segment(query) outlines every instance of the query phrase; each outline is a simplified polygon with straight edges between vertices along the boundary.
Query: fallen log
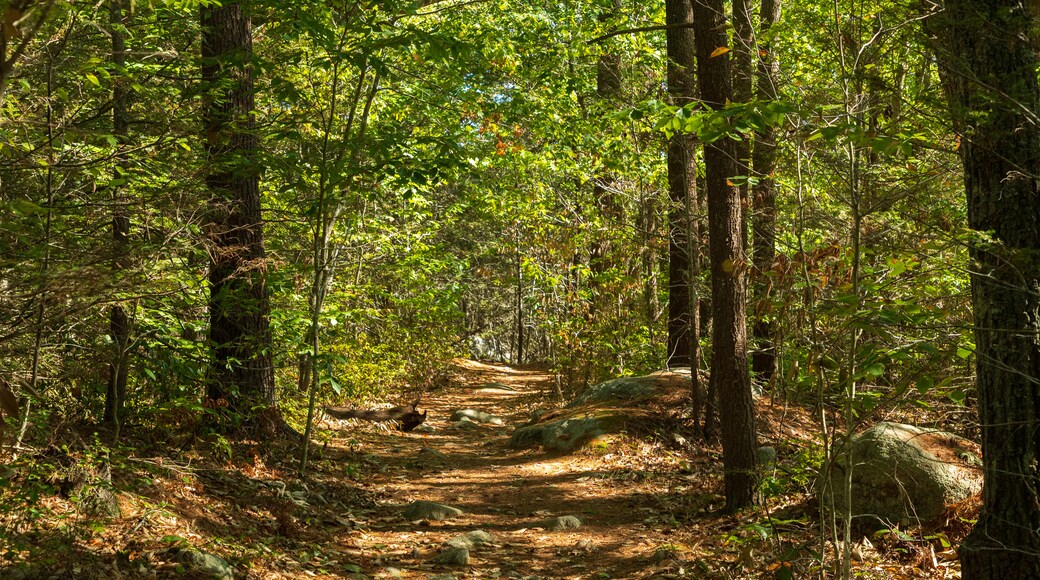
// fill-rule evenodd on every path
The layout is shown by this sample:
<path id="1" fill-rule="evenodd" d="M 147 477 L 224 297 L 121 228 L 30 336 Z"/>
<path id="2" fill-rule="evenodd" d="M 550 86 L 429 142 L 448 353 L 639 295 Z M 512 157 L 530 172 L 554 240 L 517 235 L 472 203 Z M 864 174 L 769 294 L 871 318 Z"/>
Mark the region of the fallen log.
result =
<path id="1" fill-rule="evenodd" d="M 367 421 L 378 422 L 394 421 L 398 423 L 398 429 L 407 432 L 413 430 L 424 422 L 427 417 L 427 410 L 420 414 L 416 409 L 420 399 L 417 399 L 409 405 L 399 406 L 386 409 L 352 409 L 345 407 L 333 407 L 327 406 L 323 409 L 328 416 L 338 419 L 358 419 Z"/>

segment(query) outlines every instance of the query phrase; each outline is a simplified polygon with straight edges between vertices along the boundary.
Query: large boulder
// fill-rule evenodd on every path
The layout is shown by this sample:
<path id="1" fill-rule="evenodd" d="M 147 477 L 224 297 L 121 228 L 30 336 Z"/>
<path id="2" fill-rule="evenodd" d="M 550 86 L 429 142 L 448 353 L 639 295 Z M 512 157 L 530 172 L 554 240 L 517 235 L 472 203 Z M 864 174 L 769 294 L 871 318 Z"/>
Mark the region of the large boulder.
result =
<path id="1" fill-rule="evenodd" d="M 622 432 L 637 424 L 656 424 L 661 414 L 670 412 L 688 391 L 690 379 L 689 370 L 677 372 L 664 371 L 641 377 L 622 377 L 588 387 L 564 408 L 534 414 L 531 421 L 517 429 L 510 440 L 510 445 L 515 448 L 541 447 L 549 451 L 568 453 L 606 435 Z"/>
<path id="2" fill-rule="evenodd" d="M 979 447 L 970 441 L 949 433 L 896 423 L 882 422 L 851 438 L 849 444 L 852 469 L 852 515 L 854 519 L 874 519 L 886 524 L 911 524 L 935 522 L 949 505 L 963 500 L 982 490 L 982 474 L 979 465 Z M 848 465 L 846 453 L 838 448 L 830 473 L 822 473 L 818 483 L 828 505 L 832 502 L 839 515 L 845 512 L 847 501 L 844 491 L 844 483 Z"/>
<path id="3" fill-rule="evenodd" d="M 644 376 L 630 377 L 623 377 L 590 386 L 577 395 L 567 406 L 572 408 L 584 405 L 608 402 L 625 403 L 632 403 L 655 398 L 664 390 L 678 386 L 682 388 L 688 386 L 690 381 L 690 373 L 688 368 L 671 371 L 663 371 Z"/>
<path id="4" fill-rule="evenodd" d="M 620 411 L 602 411 L 576 414 L 519 427 L 513 434 L 510 440 L 510 446 L 516 448 L 524 448 L 541 447 L 549 451 L 561 452 L 565 453 L 573 451 L 594 440 L 609 433 L 616 433 L 623 430 L 628 418 Z"/>

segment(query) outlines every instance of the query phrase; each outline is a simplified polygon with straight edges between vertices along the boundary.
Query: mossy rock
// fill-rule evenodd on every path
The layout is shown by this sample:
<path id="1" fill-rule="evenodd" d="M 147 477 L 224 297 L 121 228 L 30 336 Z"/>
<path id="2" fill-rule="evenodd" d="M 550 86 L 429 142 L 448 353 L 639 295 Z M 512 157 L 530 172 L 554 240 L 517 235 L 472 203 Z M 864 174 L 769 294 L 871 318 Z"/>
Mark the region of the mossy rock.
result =
<path id="1" fill-rule="evenodd" d="M 541 447 L 549 451 L 564 452 L 571 452 L 608 434 L 624 431 L 630 419 L 623 411 L 613 410 L 604 410 L 592 412 L 580 412 L 576 414 L 553 419 L 546 422 L 522 426 L 513 433 L 509 445 L 514 448 L 526 448 Z"/>
<path id="2" fill-rule="evenodd" d="M 223 558 L 209 553 L 194 549 L 183 549 L 178 552 L 177 559 L 185 568 L 188 575 L 195 578 L 210 578 L 222 580 L 233 580 L 233 573 L 231 567 Z"/>
<path id="3" fill-rule="evenodd" d="M 403 514 L 406 519 L 411 521 L 418 520 L 432 520 L 441 521 L 451 519 L 465 513 L 457 508 L 429 501 L 420 500 L 408 505 L 404 510 Z"/>
<path id="4" fill-rule="evenodd" d="M 553 532 L 564 531 L 570 529 L 579 529 L 582 525 L 582 521 L 575 516 L 568 515 L 556 517 L 548 521 L 546 525 L 546 529 Z"/>
<path id="5" fill-rule="evenodd" d="M 970 441 L 949 433 L 902 424 L 882 422 L 855 436 L 849 442 L 852 470 L 851 512 L 854 519 L 876 520 L 884 525 L 929 523 L 938 521 L 948 506 L 982 491 L 982 471 L 970 460 L 978 455 L 978 446 Z M 835 462 L 829 474 L 822 474 L 818 486 L 828 505 L 832 502 L 839 516 L 846 511 L 847 501 L 843 489 L 849 457 L 839 448 L 835 454 Z"/>

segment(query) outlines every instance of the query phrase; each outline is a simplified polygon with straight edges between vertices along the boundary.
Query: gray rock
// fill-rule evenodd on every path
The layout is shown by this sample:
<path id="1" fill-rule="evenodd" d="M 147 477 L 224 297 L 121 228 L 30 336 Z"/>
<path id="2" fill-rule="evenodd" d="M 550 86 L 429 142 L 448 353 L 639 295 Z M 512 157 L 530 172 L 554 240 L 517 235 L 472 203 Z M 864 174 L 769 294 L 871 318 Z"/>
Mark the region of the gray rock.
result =
<path id="1" fill-rule="evenodd" d="M 513 434 L 510 440 L 510 446 L 516 448 L 542 447 L 549 451 L 570 452 L 603 435 L 623 430 L 626 423 L 626 417 L 621 413 L 614 411 L 605 411 L 596 413 L 583 413 L 577 416 L 565 417 L 543 423 L 539 423 L 519 427 Z"/>
<path id="2" fill-rule="evenodd" d="M 482 530 L 474 530 L 455 537 L 449 540 L 445 543 L 445 547 L 458 548 L 463 548 L 467 550 L 471 550 L 484 544 L 493 542 L 494 538 L 491 534 Z"/>
<path id="3" fill-rule="evenodd" d="M 413 432 L 432 433 L 437 430 L 432 426 L 427 424 L 423 424 L 413 429 Z"/>
<path id="4" fill-rule="evenodd" d="M 211 578 L 222 580 L 233 580 L 233 571 L 227 562 L 218 556 L 194 549 L 181 549 L 177 555 L 177 559 L 187 570 L 189 576 Z"/>
<path id="5" fill-rule="evenodd" d="M 566 406 L 573 407 L 595 403 L 611 401 L 632 403 L 656 398 L 663 392 L 676 388 L 688 389 L 690 380 L 690 372 L 688 368 L 679 368 L 668 371 L 660 371 L 645 376 L 625 377 L 618 378 L 587 387 L 571 402 Z"/>
<path id="6" fill-rule="evenodd" d="M 446 547 L 437 555 L 432 560 L 433 563 L 449 565 L 465 565 L 469 564 L 470 558 L 470 554 L 468 548 L 450 547 Z"/>
<path id="7" fill-rule="evenodd" d="M 92 517 L 107 519 L 115 519 L 121 517 L 121 508 L 116 493 L 106 484 L 87 486 L 79 497 L 79 503 L 86 513 Z"/>
<path id="8" fill-rule="evenodd" d="M 552 518 L 545 526 L 547 530 L 555 532 L 570 529 L 576 529 L 581 527 L 582 522 L 578 517 L 568 515 Z"/>
<path id="9" fill-rule="evenodd" d="M 475 422 L 496 425 L 504 425 L 504 420 L 499 417 L 493 415 L 482 411 L 471 409 L 460 409 L 454 411 L 451 416 L 451 421 L 459 421 L 465 418 Z"/>
<path id="10" fill-rule="evenodd" d="M 454 507 L 428 501 L 420 500 L 408 505 L 403 512 L 404 517 L 409 520 L 435 520 L 439 521 L 451 519 L 465 513 L 461 510 Z"/>
<path id="11" fill-rule="evenodd" d="M 482 391 L 499 392 L 516 392 L 516 389 L 505 384 L 500 382 L 488 382 L 490 383 L 485 383 L 478 386 L 477 389 Z"/>
<path id="12" fill-rule="evenodd" d="M 658 377 L 652 375 L 636 377 L 624 377 L 611 380 L 588 387 L 566 406 L 571 407 L 592 403 L 616 400 L 638 400 L 653 397 L 657 390 Z"/>
<path id="13" fill-rule="evenodd" d="M 569 452 L 608 433 L 618 433 L 626 430 L 636 416 L 646 416 L 643 402 L 657 398 L 662 394 L 689 387 L 690 373 L 663 371 L 640 377 L 624 377 L 601 383 L 587 388 L 562 410 L 557 410 L 546 416 L 544 411 L 532 416 L 532 421 L 518 428 L 511 438 L 510 445 L 515 448 L 523 448 L 540 446 L 550 451 Z M 603 409 L 593 408 L 599 403 L 607 403 Z"/>
<path id="14" fill-rule="evenodd" d="M 776 448 L 769 446 L 761 446 L 756 449 L 756 464 L 761 472 L 771 471 L 775 468 L 777 455 Z"/>
<path id="15" fill-rule="evenodd" d="M 468 417 L 463 416 L 455 422 L 453 426 L 457 428 L 472 428 L 481 425 Z"/>
<path id="16" fill-rule="evenodd" d="M 982 471 L 962 458 L 976 450 L 974 443 L 952 434 L 902 424 L 882 422 L 854 437 L 849 441 L 852 469 L 852 518 L 874 519 L 886 524 L 910 524 L 936 521 L 949 505 L 963 500 L 980 491 L 982 486 Z M 839 515 L 845 512 L 847 501 L 844 492 L 844 480 L 848 466 L 845 450 L 839 449 L 834 452 L 835 461 L 830 474 L 822 474 L 817 485 L 827 504 L 833 504 Z"/>
<path id="17" fill-rule="evenodd" d="M 440 451 L 432 448 L 424 447 L 417 453 L 418 457 L 428 460 L 443 460 L 447 459 L 447 455 Z"/>

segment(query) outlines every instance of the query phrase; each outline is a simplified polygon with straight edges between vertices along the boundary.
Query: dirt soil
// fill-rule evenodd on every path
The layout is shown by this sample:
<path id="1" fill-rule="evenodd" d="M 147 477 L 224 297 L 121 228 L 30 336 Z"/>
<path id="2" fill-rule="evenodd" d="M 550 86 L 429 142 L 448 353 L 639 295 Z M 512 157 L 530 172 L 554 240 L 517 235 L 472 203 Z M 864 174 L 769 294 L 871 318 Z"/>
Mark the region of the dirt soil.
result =
<path id="1" fill-rule="evenodd" d="M 508 439 L 515 427 L 529 421 L 531 409 L 553 406 L 554 381 L 544 370 L 459 360 L 453 388 L 429 396 L 425 402 L 434 432 L 406 434 L 363 427 L 331 442 L 378 468 L 364 479 L 364 487 L 385 500 L 371 510 L 352 510 L 352 516 L 364 518 L 362 525 L 336 536 L 336 541 L 365 574 L 376 577 L 430 578 L 439 577 L 473 578 L 520 577 L 584 579 L 613 578 L 783 578 L 787 569 L 803 573 L 810 569 L 817 540 L 810 496 L 789 491 L 769 499 L 767 507 L 734 516 L 721 514 L 721 449 L 701 443 L 661 410 L 662 428 L 602 440 L 575 454 L 563 455 L 509 448 Z M 913 547 L 876 538 L 857 568 L 861 577 L 947 578 L 956 575 L 954 552 L 923 544 Z M 782 456 L 803 453 L 815 429 L 808 411 L 775 406 L 765 397 L 757 405 L 761 443 L 777 446 Z M 473 549 L 469 566 L 444 566 L 430 563 L 446 540 L 474 529 L 493 533 L 495 542 Z M 463 509 L 465 515 L 446 521 L 406 522 L 400 515 L 403 507 L 415 500 L 434 501 Z M 505 426 L 456 426 L 448 419 L 455 409 L 476 409 L 503 417 Z M 549 518 L 573 514 L 584 523 L 579 529 L 552 532 L 545 527 Z M 502 383 L 507 389 L 486 388 L 488 383 Z"/>
<path id="2" fill-rule="evenodd" d="M 419 408 L 428 411 L 432 432 L 401 432 L 377 423 L 327 421 L 315 435 L 318 444 L 308 476 L 296 476 L 295 450 L 266 454 L 236 447 L 224 464 L 205 454 L 139 456 L 112 470 L 123 516 L 103 524 L 91 523 L 66 498 L 47 498 L 37 528 L 13 539 L 30 541 L 0 561 L 0 577 L 6 577 L 3 562 L 19 562 L 27 577 L 80 578 L 186 577 L 176 558 L 177 548 L 193 547 L 226 559 L 237 578 L 538 578 L 595 579 L 618 578 L 783 578 L 820 576 L 818 529 L 811 491 L 814 427 L 810 412 L 757 400 L 759 440 L 778 449 L 778 470 L 765 475 L 765 506 L 735 515 L 722 514 L 721 449 L 703 444 L 678 417 L 683 409 L 660 409 L 660 424 L 644 424 L 628 433 L 600 439 L 579 452 L 565 455 L 509 448 L 509 436 L 535 409 L 556 407 L 554 379 L 542 369 L 457 360 L 450 386 L 425 394 Z M 859 578 L 959 578 L 952 530 L 928 537 L 925 533 L 870 535 L 868 545 L 857 545 Z M 493 542 L 472 548 L 467 566 L 433 563 L 446 541 L 474 529 L 492 533 Z M 409 521 L 401 514 L 407 505 L 421 499 L 461 508 L 463 515 L 444 521 Z M 456 425 L 449 418 L 456 409 L 475 409 L 502 417 L 505 425 Z M 577 516 L 581 528 L 550 532 L 546 522 L 557 516 Z M 16 534 L 20 519 L 4 515 L 4 530 Z M 166 440 L 155 448 L 170 455 L 177 444 Z"/>
<path id="3" fill-rule="evenodd" d="M 535 451 L 517 451 L 507 446 L 511 431 L 528 420 L 530 409 L 544 404 L 553 391 L 552 377 L 538 370 L 460 360 L 459 388 L 433 395 L 427 403 L 433 434 L 382 433 L 369 429 L 335 441 L 336 446 L 354 446 L 377 456 L 381 473 L 366 479 L 369 487 L 394 500 L 369 513 L 367 527 L 343 539 L 366 573 L 378 575 L 393 567 L 405 578 L 424 578 L 433 573 L 452 573 L 457 577 L 533 576 L 559 578 L 632 578 L 686 572 L 672 555 L 690 556 L 693 548 L 677 543 L 668 494 L 693 488 L 683 477 L 667 480 L 654 471 L 661 466 L 672 473 L 684 463 L 683 453 L 647 444 L 653 452 L 628 439 L 598 444 L 589 451 L 571 455 L 553 455 Z M 478 529 L 494 534 L 495 543 L 475 549 L 469 567 L 444 567 L 428 563 L 443 542 L 458 534 Z M 407 522 L 396 516 L 402 506 L 416 500 L 429 500 L 463 509 L 465 515 L 443 522 Z M 503 418 L 507 424 L 457 427 L 449 420 L 452 410 L 469 408 L 488 412 Z M 579 529 L 551 532 L 545 528 L 549 518 L 573 514 L 584 523 Z M 707 507 L 723 498 L 710 495 L 701 499 Z M 716 487 L 711 479 L 700 478 L 696 486 Z M 480 388 L 492 382 L 504 384 L 510 389 Z M 426 459 L 435 455 L 425 449 L 442 453 L 444 458 Z"/>

